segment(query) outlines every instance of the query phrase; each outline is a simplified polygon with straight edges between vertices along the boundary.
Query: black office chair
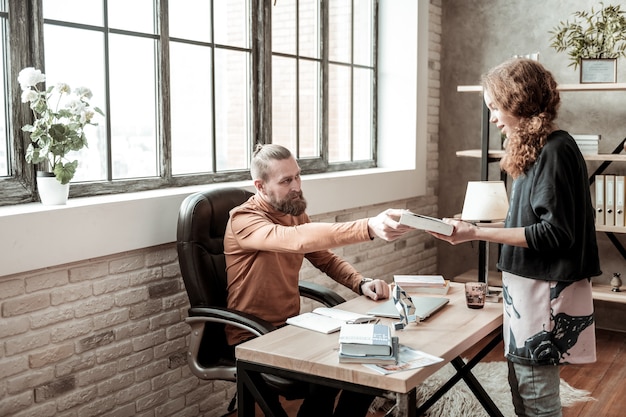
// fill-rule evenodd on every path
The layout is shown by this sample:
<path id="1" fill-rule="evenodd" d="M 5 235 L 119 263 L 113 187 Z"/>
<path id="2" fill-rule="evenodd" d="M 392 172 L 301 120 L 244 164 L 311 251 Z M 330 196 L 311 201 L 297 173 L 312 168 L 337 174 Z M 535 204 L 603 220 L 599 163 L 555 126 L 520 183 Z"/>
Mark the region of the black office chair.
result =
<path id="1" fill-rule="evenodd" d="M 225 267 L 225 256 L 223 252 L 223 239 L 230 210 L 248 200 L 253 194 L 242 189 L 230 187 L 211 190 L 190 195 L 182 203 L 179 212 L 177 231 L 177 248 L 181 273 L 190 302 L 189 317 L 185 320 L 192 328 L 188 352 L 188 364 L 193 374 L 204 380 L 217 380 L 236 381 L 236 365 L 226 341 L 224 328 L 225 324 L 230 324 L 247 330 L 257 336 L 267 333 L 275 329 L 272 324 L 247 313 L 226 308 L 227 290 L 227 279 Z M 331 307 L 346 301 L 342 297 L 326 287 L 309 282 L 301 281 L 299 285 L 301 295 Z M 267 385 L 274 391 L 289 400 L 303 398 L 307 385 L 272 375 L 264 375 Z M 233 411 L 235 397 L 229 406 L 227 411 Z"/>

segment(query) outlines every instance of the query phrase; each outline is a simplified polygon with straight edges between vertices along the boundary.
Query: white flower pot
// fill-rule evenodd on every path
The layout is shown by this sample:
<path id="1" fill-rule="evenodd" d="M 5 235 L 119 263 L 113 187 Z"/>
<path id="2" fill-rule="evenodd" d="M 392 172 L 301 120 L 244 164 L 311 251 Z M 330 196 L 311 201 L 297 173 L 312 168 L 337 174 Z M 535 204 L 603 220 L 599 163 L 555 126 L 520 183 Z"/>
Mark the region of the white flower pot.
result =
<path id="1" fill-rule="evenodd" d="M 43 172 L 37 171 L 37 187 L 41 203 L 44 205 L 63 205 L 67 203 L 69 192 L 69 188 L 70 184 L 61 184 L 56 178 L 53 173 L 47 172 Z"/>

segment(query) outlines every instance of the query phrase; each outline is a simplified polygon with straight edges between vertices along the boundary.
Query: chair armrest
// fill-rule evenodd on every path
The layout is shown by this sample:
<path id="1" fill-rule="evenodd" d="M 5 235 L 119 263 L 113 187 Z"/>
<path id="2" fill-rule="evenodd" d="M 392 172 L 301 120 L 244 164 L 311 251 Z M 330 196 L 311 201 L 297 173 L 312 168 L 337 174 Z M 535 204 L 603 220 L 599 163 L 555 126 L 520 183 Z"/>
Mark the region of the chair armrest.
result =
<path id="1" fill-rule="evenodd" d="M 268 333 L 276 329 L 274 325 L 253 315 L 232 309 L 217 307 L 193 307 L 189 309 L 189 316 L 185 321 L 190 324 L 197 323 L 214 322 L 232 325 L 241 328 L 250 332 L 257 336 Z"/>
<path id="2" fill-rule="evenodd" d="M 299 280 L 299 290 L 301 296 L 317 301 L 323 304 L 327 307 L 333 307 L 346 301 L 342 296 L 330 289 L 324 286 L 307 281 Z"/>

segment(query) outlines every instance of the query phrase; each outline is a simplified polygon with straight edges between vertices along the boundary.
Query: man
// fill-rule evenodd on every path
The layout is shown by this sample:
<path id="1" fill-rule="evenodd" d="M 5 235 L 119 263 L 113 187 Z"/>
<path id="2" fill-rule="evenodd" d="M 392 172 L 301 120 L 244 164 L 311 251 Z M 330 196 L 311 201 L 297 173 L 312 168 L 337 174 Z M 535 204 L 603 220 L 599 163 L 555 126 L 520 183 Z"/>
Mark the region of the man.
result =
<path id="1" fill-rule="evenodd" d="M 299 271 L 305 257 L 316 267 L 333 279 L 356 292 L 375 300 L 389 298 L 389 287 L 385 281 L 366 279 L 348 263 L 331 252 L 331 248 L 370 240 L 377 236 L 388 241 L 394 240 L 412 228 L 397 223 L 402 210 L 388 209 L 375 217 L 342 223 L 312 223 L 305 212 L 306 204 L 301 188 L 300 168 L 289 150 L 279 145 L 257 145 L 251 164 L 251 175 L 257 193 L 245 203 L 232 210 L 223 240 L 228 278 L 228 307 L 253 314 L 278 326 L 283 325 L 287 318 L 300 314 L 300 298 L 298 289 Z M 372 397 L 344 391 L 333 414 L 336 390 L 324 387 L 313 386 L 311 395 L 305 399 L 297 416 L 364 416 Z M 233 346 L 251 337 L 247 331 L 228 325 L 226 331 L 229 345 Z"/>

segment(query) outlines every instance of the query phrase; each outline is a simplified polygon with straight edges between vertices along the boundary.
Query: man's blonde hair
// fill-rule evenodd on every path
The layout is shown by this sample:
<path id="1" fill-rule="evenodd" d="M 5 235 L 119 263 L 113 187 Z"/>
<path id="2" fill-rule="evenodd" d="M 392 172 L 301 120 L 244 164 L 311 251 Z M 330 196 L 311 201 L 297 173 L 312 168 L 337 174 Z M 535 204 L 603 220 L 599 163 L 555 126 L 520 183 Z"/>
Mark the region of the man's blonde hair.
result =
<path id="1" fill-rule="evenodd" d="M 280 145 L 274 144 L 260 144 L 256 145 L 251 163 L 250 171 L 252 179 L 255 180 L 259 179 L 264 181 L 268 181 L 270 162 L 274 160 L 283 160 L 292 157 L 291 152 L 286 148 Z"/>

